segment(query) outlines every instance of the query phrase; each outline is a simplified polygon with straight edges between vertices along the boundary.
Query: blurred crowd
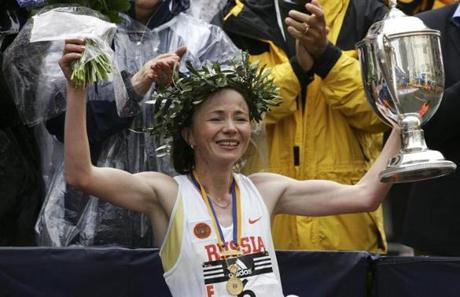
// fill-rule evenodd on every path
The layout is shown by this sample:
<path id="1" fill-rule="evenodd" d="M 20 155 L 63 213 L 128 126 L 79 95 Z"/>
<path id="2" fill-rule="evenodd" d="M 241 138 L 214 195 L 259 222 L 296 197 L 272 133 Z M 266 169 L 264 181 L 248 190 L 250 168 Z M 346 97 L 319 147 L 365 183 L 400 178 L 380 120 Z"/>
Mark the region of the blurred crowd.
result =
<path id="1" fill-rule="evenodd" d="M 241 50 L 248 52 L 251 60 L 267 66 L 280 90 L 281 104 L 266 114 L 263 125 L 254 127 L 250 150 L 239 170 L 247 174 L 258 171 L 269 171 L 300 179 L 328 179 L 347 184 L 357 183 L 378 155 L 389 128 L 382 123 L 368 104 L 362 84 L 358 56 L 354 45 L 364 38 L 372 24 L 383 19 L 389 10 L 384 0 L 313 0 L 313 11 L 306 10 L 305 1 L 271 0 L 126 0 L 127 10 L 119 13 L 109 44 L 116 62 L 116 75 L 109 82 L 94 84 L 89 91 L 87 123 L 93 164 L 136 172 L 153 170 L 175 175 L 164 140 L 153 137 L 148 131 L 154 121 L 162 121 L 152 114 L 152 95 L 161 82 L 147 76 L 152 59 L 183 46 L 187 47 L 185 59 L 197 66 L 238 56 Z M 160 243 L 155 240 L 155 227 L 140 213 L 119 208 L 78 191 L 65 183 L 63 168 L 63 138 L 65 111 L 65 79 L 56 63 L 63 51 L 63 39 L 57 38 L 58 30 L 50 25 L 49 40 L 31 43 L 29 38 L 35 33 L 32 17 L 53 8 L 44 1 L 3 0 L 0 4 L 0 188 L 0 246 L 120 246 L 132 248 L 159 247 Z M 394 186 L 385 204 L 374 212 L 323 217 L 303 217 L 280 215 L 273 220 L 273 236 L 276 249 L 299 250 L 362 250 L 379 253 L 399 253 L 407 251 L 394 243 L 411 246 L 417 254 L 459 256 L 460 226 L 454 218 L 460 202 L 453 201 L 457 174 L 439 180 Z M 430 27 L 441 31 L 446 75 L 446 93 L 437 116 L 427 125 L 425 133 L 429 146 L 440 151 L 454 163 L 458 158 L 455 129 L 456 98 L 459 93 L 460 13 L 454 0 L 398 0 L 398 8 L 408 15 L 417 15 Z M 67 11 L 80 15 L 99 15 L 90 11 L 77 9 Z M 299 25 L 307 17 L 310 26 L 304 28 Z M 178 71 L 187 71 L 182 65 Z"/>

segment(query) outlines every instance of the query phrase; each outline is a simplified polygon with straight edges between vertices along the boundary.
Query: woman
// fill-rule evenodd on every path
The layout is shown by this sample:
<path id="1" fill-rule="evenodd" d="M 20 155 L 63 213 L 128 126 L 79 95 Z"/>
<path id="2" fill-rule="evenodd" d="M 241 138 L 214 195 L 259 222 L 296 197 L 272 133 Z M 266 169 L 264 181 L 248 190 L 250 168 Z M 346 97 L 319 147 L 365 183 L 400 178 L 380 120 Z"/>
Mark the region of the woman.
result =
<path id="1" fill-rule="evenodd" d="M 391 186 L 378 182 L 378 174 L 385 166 L 387 159 L 399 150 L 399 134 L 393 131 L 380 157 L 358 184 L 352 186 L 317 180 L 301 181 L 270 173 L 258 173 L 247 177 L 233 172 L 234 167 L 246 151 L 251 136 L 251 120 L 258 121 L 276 97 L 272 83 L 266 75 L 257 75 L 258 71 L 244 56 L 243 61 L 223 70 L 217 65 L 200 71 L 189 65 L 190 75 L 177 80 L 157 98 L 157 104 L 164 118 L 163 124 L 154 128 L 165 138 L 173 137 L 172 153 L 175 170 L 183 174 L 174 178 L 157 172 L 145 172 L 133 174 L 112 168 L 98 168 L 91 164 L 85 125 L 85 90 L 77 89 L 67 83 L 67 111 L 65 131 L 65 173 L 68 184 L 116 205 L 145 213 L 151 220 L 156 235 L 164 239 L 160 253 L 167 283 L 173 296 L 270 296 L 283 296 L 270 230 L 271 217 L 280 213 L 311 216 L 368 211 L 377 208 Z M 67 42 L 60 64 L 65 76 L 69 78 L 71 61 L 79 58 L 84 49 L 83 41 L 72 40 Z M 152 75 L 171 72 L 180 59 L 180 53 L 157 57 Z"/>

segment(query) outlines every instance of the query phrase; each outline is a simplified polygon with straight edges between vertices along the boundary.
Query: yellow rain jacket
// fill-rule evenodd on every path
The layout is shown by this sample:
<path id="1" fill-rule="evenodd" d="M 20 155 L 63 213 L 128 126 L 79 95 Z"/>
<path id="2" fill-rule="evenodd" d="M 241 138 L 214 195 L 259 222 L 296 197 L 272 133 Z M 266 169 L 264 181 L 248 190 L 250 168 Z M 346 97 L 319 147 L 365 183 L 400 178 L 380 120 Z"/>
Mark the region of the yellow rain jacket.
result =
<path id="1" fill-rule="evenodd" d="M 386 129 L 371 109 L 366 99 L 362 84 L 360 70 L 354 45 L 358 41 L 366 34 L 368 26 L 377 20 L 353 21 L 346 23 L 360 26 L 361 36 L 350 36 L 353 40 L 341 38 L 342 42 L 353 50 L 343 52 L 324 78 L 315 75 L 314 80 L 308 85 L 306 100 L 301 99 L 302 87 L 286 53 L 289 49 L 272 30 L 276 21 L 268 21 L 266 15 L 275 15 L 275 9 L 258 18 L 273 1 L 263 1 L 251 2 L 255 8 L 237 0 L 235 5 L 224 10 L 221 25 L 238 46 L 249 51 L 253 59 L 271 67 L 273 76 L 280 89 L 283 102 L 266 115 L 266 125 L 269 154 L 269 171 L 278 173 L 298 179 L 327 179 L 347 184 L 356 183 L 369 167 L 378 154 L 382 145 L 382 131 Z M 383 225 L 383 216 L 381 206 L 376 212 L 320 217 L 307 217 L 284 215 L 277 215 L 272 226 L 276 249 L 329 250 L 365 250 L 375 252 L 386 252 L 386 242 Z M 349 0 L 321 1 L 330 31 L 328 38 L 334 45 L 339 37 L 347 12 L 353 17 L 364 17 L 359 9 L 366 10 L 373 0 L 362 0 L 358 6 L 349 7 Z M 382 17 L 386 10 L 383 6 L 371 10 L 372 17 Z"/>

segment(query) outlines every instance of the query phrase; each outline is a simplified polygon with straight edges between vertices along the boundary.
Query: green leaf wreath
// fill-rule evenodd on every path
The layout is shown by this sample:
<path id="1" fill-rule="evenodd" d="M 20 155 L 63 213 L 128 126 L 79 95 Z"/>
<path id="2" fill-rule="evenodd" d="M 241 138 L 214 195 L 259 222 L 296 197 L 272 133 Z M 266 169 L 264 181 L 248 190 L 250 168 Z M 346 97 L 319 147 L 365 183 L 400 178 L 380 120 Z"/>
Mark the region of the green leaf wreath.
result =
<path id="1" fill-rule="evenodd" d="M 248 54 L 244 51 L 241 59 L 233 59 L 223 63 L 214 63 L 208 66 L 204 66 L 200 69 L 195 69 L 190 61 L 185 62 L 189 73 L 185 76 L 180 77 L 178 73 L 174 74 L 173 82 L 170 86 L 159 89 L 153 96 L 155 123 L 150 132 L 164 139 L 170 139 L 184 127 L 189 125 L 194 109 L 212 94 L 221 89 L 228 88 L 233 88 L 242 94 L 248 104 L 251 120 L 258 122 L 262 120 L 263 114 L 269 110 L 271 106 L 279 105 L 279 91 L 270 75 L 270 71 L 264 67 L 259 67 L 259 63 L 250 63 Z"/>

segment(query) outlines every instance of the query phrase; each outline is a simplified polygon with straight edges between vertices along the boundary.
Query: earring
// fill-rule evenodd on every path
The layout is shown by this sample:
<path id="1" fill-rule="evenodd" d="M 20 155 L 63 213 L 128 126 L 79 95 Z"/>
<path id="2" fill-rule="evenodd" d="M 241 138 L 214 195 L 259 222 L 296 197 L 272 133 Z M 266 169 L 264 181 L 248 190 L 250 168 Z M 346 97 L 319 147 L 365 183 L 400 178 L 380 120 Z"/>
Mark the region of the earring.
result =
<path id="1" fill-rule="evenodd" d="M 194 145 L 192 144 L 190 144 L 191 149 L 194 150 Z"/>

